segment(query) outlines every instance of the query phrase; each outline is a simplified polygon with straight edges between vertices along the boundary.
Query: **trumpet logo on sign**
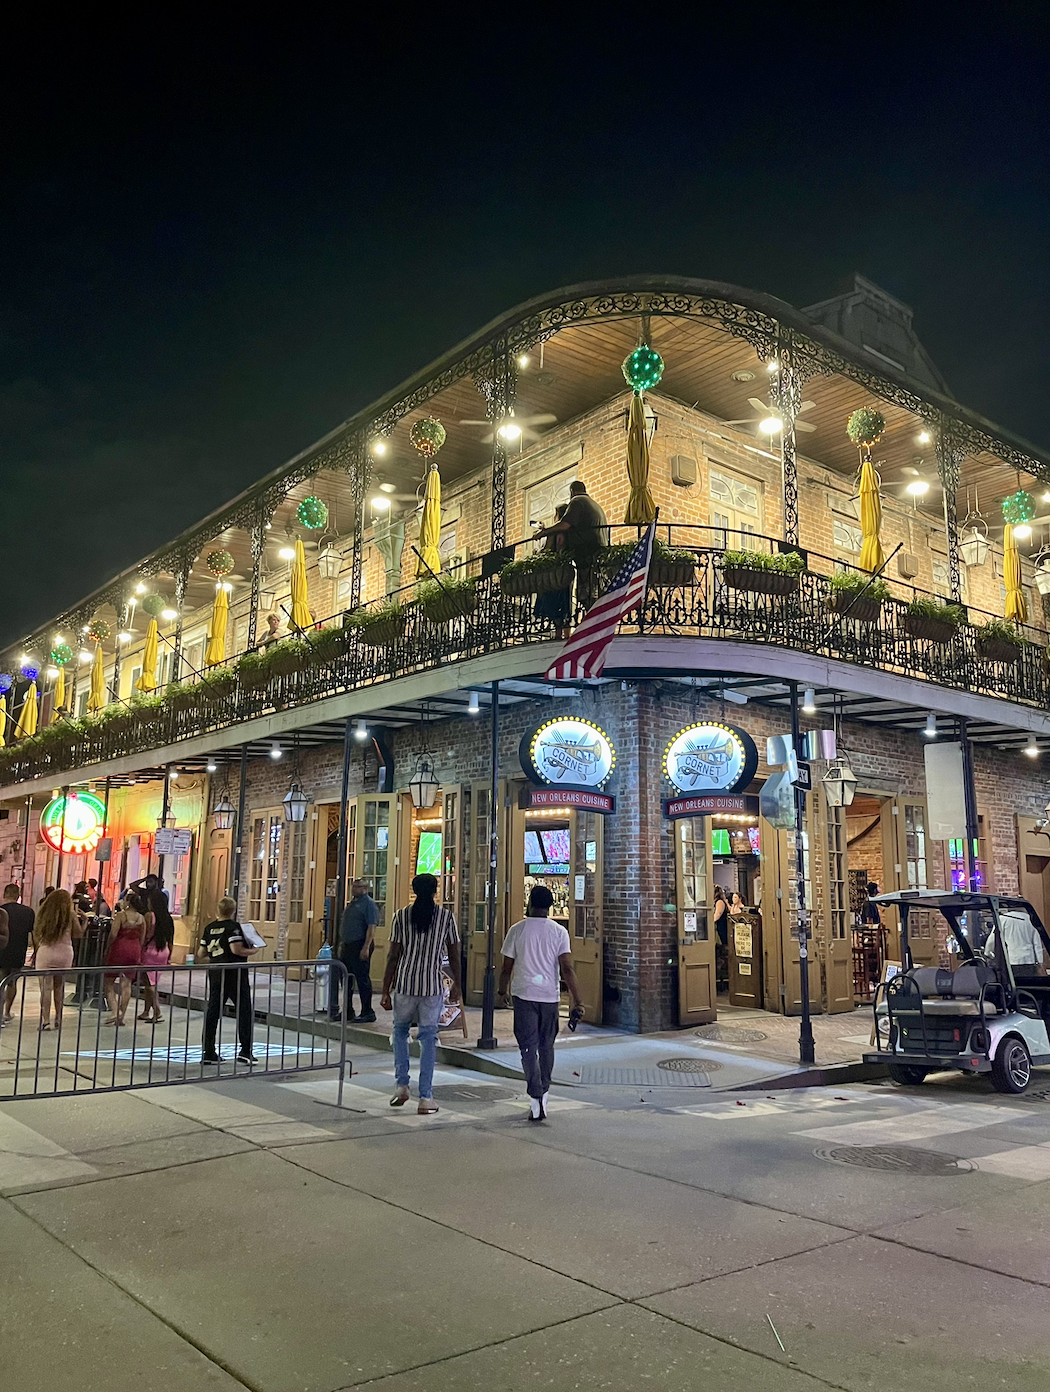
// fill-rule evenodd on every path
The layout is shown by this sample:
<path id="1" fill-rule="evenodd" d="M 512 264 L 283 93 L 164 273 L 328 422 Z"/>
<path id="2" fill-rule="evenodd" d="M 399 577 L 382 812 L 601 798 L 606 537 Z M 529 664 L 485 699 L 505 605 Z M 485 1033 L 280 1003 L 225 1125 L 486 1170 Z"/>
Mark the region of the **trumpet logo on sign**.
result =
<path id="1" fill-rule="evenodd" d="M 523 767 L 536 781 L 559 786 L 593 789 L 602 787 L 609 777 L 615 764 L 615 752 L 607 733 L 591 721 L 572 718 L 560 718 L 545 722 L 523 740 L 520 752 Z"/>
<path id="2" fill-rule="evenodd" d="M 754 778 L 758 760 L 757 748 L 749 735 L 737 728 L 716 722 L 705 722 L 689 726 L 677 733 L 666 748 L 663 761 L 666 778 L 682 793 L 704 791 L 733 792 L 746 787 Z"/>

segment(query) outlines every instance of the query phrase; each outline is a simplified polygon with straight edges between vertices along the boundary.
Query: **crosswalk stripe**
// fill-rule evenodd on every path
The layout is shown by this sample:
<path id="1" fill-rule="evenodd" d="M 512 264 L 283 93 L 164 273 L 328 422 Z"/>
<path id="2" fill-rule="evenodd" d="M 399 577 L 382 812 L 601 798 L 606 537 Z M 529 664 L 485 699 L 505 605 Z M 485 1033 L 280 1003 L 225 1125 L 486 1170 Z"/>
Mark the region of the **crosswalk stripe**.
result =
<path id="1" fill-rule="evenodd" d="M 78 1160 L 60 1145 L 44 1136 L 8 1114 L 0 1112 L 0 1188 L 7 1190 L 26 1186 L 94 1175 L 98 1173 L 94 1167 Z"/>
<path id="2" fill-rule="evenodd" d="M 896 1143 L 992 1127 L 1007 1121 L 1016 1121 L 1017 1115 L 1012 1109 L 992 1105 L 974 1106 L 935 1104 L 926 1108 L 901 1115 L 798 1131 L 793 1133 L 811 1139 L 858 1145 Z"/>
<path id="3" fill-rule="evenodd" d="M 1050 1179 L 1050 1145 L 1040 1145 L 1020 1147 L 1010 1150 L 973 1158 L 973 1162 L 979 1170 L 1034 1182 Z"/>
<path id="4" fill-rule="evenodd" d="M 238 1100 L 200 1085 L 174 1087 L 142 1092 L 143 1099 L 154 1105 L 205 1125 L 221 1129 L 241 1138 L 263 1144 L 304 1139 L 322 1139 L 330 1137 L 333 1133 L 315 1125 L 286 1117 L 277 1112 Z"/>

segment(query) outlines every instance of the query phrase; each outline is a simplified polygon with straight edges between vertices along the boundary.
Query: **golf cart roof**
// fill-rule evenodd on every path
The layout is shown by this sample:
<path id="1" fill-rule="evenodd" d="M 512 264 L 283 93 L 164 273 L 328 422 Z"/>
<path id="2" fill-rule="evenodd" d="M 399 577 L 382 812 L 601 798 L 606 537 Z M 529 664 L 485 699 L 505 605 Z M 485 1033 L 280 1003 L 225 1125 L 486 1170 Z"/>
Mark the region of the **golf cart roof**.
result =
<path id="1" fill-rule="evenodd" d="M 872 897 L 872 902 L 889 906 L 903 906 L 962 911 L 968 908 L 979 908 L 994 905 L 1001 907 L 1031 909 L 1029 902 L 1017 896 L 981 892 L 973 893 L 966 891 L 944 891 L 933 889 L 914 889 L 893 891 Z"/>

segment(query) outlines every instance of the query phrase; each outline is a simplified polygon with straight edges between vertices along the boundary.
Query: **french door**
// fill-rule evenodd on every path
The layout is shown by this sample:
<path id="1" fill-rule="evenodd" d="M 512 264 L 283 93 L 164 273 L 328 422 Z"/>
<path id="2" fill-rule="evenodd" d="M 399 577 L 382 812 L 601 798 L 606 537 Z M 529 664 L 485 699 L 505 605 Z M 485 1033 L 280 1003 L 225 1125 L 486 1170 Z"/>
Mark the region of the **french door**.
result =
<path id="1" fill-rule="evenodd" d="M 680 818 L 673 823 L 675 845 L 678 960 L 679 1026 L 710 1023 L 716 1019 L 717 1012 L 715 946 L 715 934 L 710 910 L 713 887 L 712 852 L 708 818 Z"/>

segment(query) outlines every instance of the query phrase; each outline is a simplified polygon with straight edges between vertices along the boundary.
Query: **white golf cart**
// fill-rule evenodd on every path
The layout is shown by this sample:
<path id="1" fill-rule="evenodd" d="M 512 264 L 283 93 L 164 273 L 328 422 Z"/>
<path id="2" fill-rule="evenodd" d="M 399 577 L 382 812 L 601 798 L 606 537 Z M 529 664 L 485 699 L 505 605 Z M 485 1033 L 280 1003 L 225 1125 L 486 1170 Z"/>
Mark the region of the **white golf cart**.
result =
<path id="1" fill-rule="evenodd" d="M 1021 898 L 980 893 L 918 890 L 881 894 L 873 902 L 899 909 L 902 971 L 878 987 L 875 1000 L 876 1051 L 864 1054 L 864 1062 L 888 1064 L 891 1078 L 900 1085 L 920 1085 L 930 1072 L 952 1069 L 972 1073 L 990 1073 L 993 1086 L 1002 1093 L 1020 1094 L 1029 1086 L 1033 1066 L 1050 1065 L 1050 976 L 1038 974 L 1033 964 L 1012 965 L 1004 951 L 1002 921 L 1006 915 L 1025 916 L 1037 933 L 1046 958 L 1050 960 L 1050 937 L 1030 904 Z M 948 951 L 955 969 L 914 965 L 909 944 L 909 917 L 919 911 L 938 911 L 948 923 Z"/>

